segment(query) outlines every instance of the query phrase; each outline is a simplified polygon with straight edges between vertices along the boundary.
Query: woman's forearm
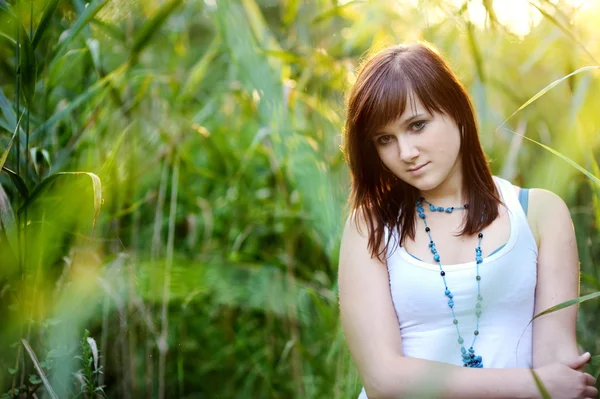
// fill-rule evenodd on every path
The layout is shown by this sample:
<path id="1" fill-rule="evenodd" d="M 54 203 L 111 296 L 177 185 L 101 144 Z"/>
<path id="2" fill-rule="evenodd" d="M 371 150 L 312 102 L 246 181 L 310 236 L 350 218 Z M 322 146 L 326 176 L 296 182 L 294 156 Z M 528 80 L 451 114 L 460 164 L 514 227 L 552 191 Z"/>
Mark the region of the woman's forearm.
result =
<path id="1" fill-rule="evenodd" d="M 433 361 L 397 356 L 390 360 L 378 370 L 378 377 L 364 382 L 369 399 L 436 397 L 451 399 L 459 398 L 464 399 L 521 399 L 538 398 L 539 394 L 530 370 L 525 368 L 515 369 L 476 369 L 461 367 Z"/>

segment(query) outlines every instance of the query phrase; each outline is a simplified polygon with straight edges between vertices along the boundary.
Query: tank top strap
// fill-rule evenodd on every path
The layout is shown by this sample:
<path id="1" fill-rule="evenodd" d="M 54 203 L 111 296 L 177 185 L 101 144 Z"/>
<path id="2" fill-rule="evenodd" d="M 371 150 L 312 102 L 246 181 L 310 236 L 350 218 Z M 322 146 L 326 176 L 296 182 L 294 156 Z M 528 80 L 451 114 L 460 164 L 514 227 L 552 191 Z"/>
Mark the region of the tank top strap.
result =
<path id="1" fill-rule="evenodd" d="M 522 221 L 527 219 L 518 197 L 518 195 L 516 194 L 514 186 L 508 181 L 504 179 L 494 176 L 494 179 L 500 192 L 501 198 L 508 209 L 512 213 L 516 216 Z"/>
<path id="2" fill-rule="evenodd" d="M 500 188 L 502 199 L 508 210 L 514 220 L 514 227 L 517 231 L 517 235 L 523 239 L 522 245 L 525 245 L 537 253 L 537 245 L 526 214 L 513 185 L 507 180 L 494 176 L 497 186 Z"/>

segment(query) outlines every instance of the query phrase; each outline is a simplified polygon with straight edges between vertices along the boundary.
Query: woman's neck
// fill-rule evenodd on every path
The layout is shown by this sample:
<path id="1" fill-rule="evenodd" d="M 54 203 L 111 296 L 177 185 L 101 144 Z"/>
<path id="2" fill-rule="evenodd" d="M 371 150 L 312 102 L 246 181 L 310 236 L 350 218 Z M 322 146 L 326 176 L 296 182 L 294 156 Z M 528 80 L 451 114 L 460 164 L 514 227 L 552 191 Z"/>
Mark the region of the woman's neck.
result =
<path id="1" fill-rule="evenodd" d="M 428 201 L 438 207 L 442 207 L 446 208 L 463 206 L 467 201 L 466 197 L 463 190 L 462 177 L 454 175 L 454 178 L 447 179 L 437 187 L 431 190 L 425 191 L 421 191 L 420 195 Z"/>

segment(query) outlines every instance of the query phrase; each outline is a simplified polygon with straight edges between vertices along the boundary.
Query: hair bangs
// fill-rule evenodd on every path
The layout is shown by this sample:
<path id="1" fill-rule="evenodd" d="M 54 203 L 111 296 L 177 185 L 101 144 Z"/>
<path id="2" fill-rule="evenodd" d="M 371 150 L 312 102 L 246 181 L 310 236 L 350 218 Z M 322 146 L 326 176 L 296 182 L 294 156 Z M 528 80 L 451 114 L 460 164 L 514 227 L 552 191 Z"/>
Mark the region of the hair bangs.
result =
<path id="1" fill-rule="evenodd" d="M 359 108 L 357 111 L 358 119 L 355 124 L 363 133 L 365 138 L 370 137 L 389 124 L 400 118 L 408 105 L 414 108 L 414 91 L 408 79 L 400 75 L 399 71 L 390 63 L 377 73 L 365 80 L 362 92 L 358 97 Z"/>

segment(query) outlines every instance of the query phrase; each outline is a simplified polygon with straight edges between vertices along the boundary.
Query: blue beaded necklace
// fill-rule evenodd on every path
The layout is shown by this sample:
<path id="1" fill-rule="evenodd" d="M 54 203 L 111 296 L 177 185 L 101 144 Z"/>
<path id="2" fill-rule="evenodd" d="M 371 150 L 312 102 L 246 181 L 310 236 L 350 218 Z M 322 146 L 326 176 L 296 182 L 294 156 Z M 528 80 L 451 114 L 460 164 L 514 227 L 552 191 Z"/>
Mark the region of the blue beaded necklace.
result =
<path id="1" fill-rule="evenodd" d="M 478 235 L 478 244 L 475 250 L 476 266 L 477 300 L 475 312 L 477 319 L 477 323 L 476 328 L 473 333 L 474 337 L 469 349 L 465 349 L 464 340 L 460 333 L 456 316 L 454 310 L 454 304 L 453 295 L 448 287 L 445 276 L 445 272 L 440 261 L 440 257 L 431 236 L 431 229 L 428 227 L 422 203 L 428 204 L 431 212 L 440 212 L 451 213 L 456 210 L 464 210 L 468 209 L 468 203 L 461 207 L 448 207 L 450 208 L 437 207 L 422 197 L 416 203 L 416 208 L 419 216 L 423 221 L 425 226 L 425 230 L 429 238 L 429 247 L 434 259 L 438 264 L 440 269 L 440 274 L 444 284 L 445 290 L 444 294 L 448 299 L 448 305 L 452 313 L 453 319 L 453 324 L 455 325 L 458 337 L 458 344 L 461 345 L 461 351 L 463 366 L 473 368 L 483 368 L 482 357 L 476 355 L 473 347 L 479 334 L 479 324 L 481 313 L 481 303 L 483 299 L 481 295 L 480 286 L 481 277 L 479 273 L 479 266 L 483 261 L 481 246 L 481 241 L 483 237 L 481 230 Z"/>

